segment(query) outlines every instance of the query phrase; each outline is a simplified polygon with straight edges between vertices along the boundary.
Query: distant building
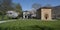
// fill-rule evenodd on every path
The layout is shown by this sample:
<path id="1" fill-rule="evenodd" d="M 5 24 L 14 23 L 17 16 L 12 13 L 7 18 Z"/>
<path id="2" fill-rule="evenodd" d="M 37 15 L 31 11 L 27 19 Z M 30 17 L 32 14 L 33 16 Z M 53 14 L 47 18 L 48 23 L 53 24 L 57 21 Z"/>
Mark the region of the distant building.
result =
<path id="1" fill-rule="evenodd" d="M 23 18 L 36 18 L 36 13 L 33 11 L 23 11 Z"/>
<path id="2" fill-rule="evenodd" d="M 23 18 L 27 18 L 27 19 L 31 17 L 30 14 L 30 12 L 28 11 L 23 11 Z"/>
<path id="3" fill-rule="evenodd" d="M 52 10 L 53 14 L 52 12 L 53 19 L 60 19 L 60 5 L 58 6 L 56 6 L 52 7 Z"/>

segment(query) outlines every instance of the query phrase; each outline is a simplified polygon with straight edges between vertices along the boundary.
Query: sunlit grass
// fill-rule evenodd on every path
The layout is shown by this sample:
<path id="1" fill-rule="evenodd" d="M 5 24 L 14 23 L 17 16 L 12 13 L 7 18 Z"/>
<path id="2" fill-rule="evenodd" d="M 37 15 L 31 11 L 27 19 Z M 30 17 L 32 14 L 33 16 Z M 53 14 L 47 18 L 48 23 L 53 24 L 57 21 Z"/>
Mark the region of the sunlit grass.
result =
<path id="1" fill-rule="evenodd" d="M 45 21 L 34 19 L 19 19 L 16 21 L 8 22 L 0 24 L 0 29 L 2 29 L 6 30 L 4 29 L 8 30 L 6 29 L 13 30 L 31 30 L 35 29 L 36 30 L 40 30 L 45 29 L 45 30 L 49 29 L 54 30 L 60 30 L 60 21 Z"/>

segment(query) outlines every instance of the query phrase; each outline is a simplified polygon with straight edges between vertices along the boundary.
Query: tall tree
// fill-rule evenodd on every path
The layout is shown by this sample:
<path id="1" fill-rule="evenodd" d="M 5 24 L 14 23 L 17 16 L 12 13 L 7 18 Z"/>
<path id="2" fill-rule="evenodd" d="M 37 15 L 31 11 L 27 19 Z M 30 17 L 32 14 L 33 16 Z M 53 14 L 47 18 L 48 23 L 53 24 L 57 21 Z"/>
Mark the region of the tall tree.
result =
<path id="1" fill-rule="evenodd" d="M 0 10 L 4 11 L 11 10 L 13 9 L 11 5 L 12 1 L 13 0 L 1 0 L 2 3 L 0 5 L 1 5 Z"/>
<path id="2" fill-rule="evenodd" d="M 11 5 L 12 5 L 12 0 L 3 0 L 3 4 L 1 5 L 3 5 L 5 10 L 12 10 L 13 9 Z"/>
<path id="3" fill-rule="evenodd" d="M 17 4 L 16 7 L 16 11 L 20 13 L 18 14 L 22 13 L 22 8 L 20 4 Z"/>
<path id="4" fill-rule="evenodd" d="M 22 9 L 21 5 L 19 4 L 17 4 L 16 6 L 16 10 L 17 9 L 21 11 Z"/>
<path id="5" fill-rule="evenodd" d="M 0 15 L 2 15 L 2 19 L 3 19 L 4 15 L 8 9 L 9 10 L 12 9 L 11 4 L 12 1 L 10 0 L 0 0 Z"/>

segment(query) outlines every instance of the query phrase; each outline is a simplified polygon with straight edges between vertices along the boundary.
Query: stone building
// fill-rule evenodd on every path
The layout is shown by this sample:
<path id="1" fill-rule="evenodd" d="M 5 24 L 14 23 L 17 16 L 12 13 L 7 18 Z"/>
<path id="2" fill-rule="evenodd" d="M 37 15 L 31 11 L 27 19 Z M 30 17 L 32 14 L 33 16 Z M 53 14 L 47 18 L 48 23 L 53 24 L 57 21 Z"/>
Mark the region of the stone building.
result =
<path id="1" fill-rule="evenodd" d="M 40 18 L 42 20 L 52 20 L 52 8 L 50 7 L 41 7 L 43 8 L 39 8 L 37 11 L 37 18 Z"/>
<path id="2" fill-rule="evenodd" d="M 50 9 L 51 9 L 51 18 L 54 19 L 60 19 L 60 6 L 56 6 L 52 7 L 46 7 L 48 8 L 45 7 L 46 10 L 47 8 Z M 37 10 L 37 18 L 41 19 L 41 9 L 43 9 L 43 7 L 42 7 L 38 9 Z"/>

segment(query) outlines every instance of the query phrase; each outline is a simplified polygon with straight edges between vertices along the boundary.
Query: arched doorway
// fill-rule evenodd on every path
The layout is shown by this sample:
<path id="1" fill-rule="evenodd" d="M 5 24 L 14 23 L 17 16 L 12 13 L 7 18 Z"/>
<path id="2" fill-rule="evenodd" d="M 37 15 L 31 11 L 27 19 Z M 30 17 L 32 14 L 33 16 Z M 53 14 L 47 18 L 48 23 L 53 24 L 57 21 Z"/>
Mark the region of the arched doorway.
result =
<path id="1" fill-rule="evenodd" d="M 48 14 L 45 14 L 45 18 L 47 21 L 48 17 Z"/>

